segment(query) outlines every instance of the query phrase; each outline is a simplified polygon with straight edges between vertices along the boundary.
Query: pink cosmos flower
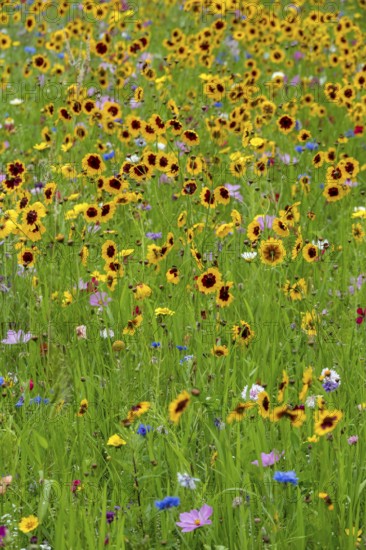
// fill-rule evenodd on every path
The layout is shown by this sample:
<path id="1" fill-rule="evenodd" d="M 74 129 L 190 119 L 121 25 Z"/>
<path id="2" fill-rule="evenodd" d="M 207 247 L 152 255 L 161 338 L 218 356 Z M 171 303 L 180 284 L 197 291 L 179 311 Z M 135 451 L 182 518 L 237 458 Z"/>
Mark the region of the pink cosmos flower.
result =
<path id="1" fill-rule="evenodd" d="M 192 531 L 198 528 L 203 526 L 212 524 L 212 522 L 209 518 L 213 512 L 213 508 L 206 504 L 204 504 L 199 511 L 195 509 L 189 512 L 181 513 L 179 517 L 181 522 L 177 522 L 176 525 L 182 528 L 183 533 Z"/>
<path id="2" fill-rule="evenodd" d="M 230 196 L 231 197 L 236 200 L 237 200 L 242 203 L 243 201 L 243 197 L 240 192 L 241 186 L 239 185 L 232 185 L 228 183 L 225 183 L 224 186 L 228 189 Z"/>
<path id="3" fill-rule="evenodd" d="M 261 453 L 261 458 L 262 466 L 265 467 L 271 466 L 273 465 L 281 459 L 284 454 L 284 450 L 279 454 L 277 454 L 274 450 L 267 454 L 265 453 Z M 258 466 L 259 466 L 259 462 L 260 461 L 256 460 L 251 462 L 251 464 Z"/>
<path id="4" fill-rule="evenodd" d="M 100 308 L 105 307 L 109 304 L 108 303 L 112 301 L 112 299 L 104 292 L 94 292 L 90 297 L 89 303 L 93 306 L 99 306 Z"/>
<path id="5" fill-rule="evenodd" d="M 30 333 L 25 333 L 24 331 L 20 330 L 17 332 L 13 330 L 9 330 L 7 333 L 7 338 L 2 340 L 2 343 L 5 344 L 12 345 L 20 343 L 26 343 L 32 338 L 32 334 Z"/>

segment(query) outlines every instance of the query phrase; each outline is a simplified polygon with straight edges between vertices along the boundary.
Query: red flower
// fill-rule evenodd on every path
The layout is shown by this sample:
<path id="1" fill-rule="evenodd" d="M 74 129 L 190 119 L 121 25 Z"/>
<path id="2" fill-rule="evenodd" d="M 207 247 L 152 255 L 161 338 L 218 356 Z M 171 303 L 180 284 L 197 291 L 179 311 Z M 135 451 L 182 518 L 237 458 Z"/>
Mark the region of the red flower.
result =
<path id="1" fill-rule="evenodd" d="M 31 392 L 34 386 L 34 383 L 32 379 L 30 379 L 29 382 L 29 389 Z"/>
<path id="2" fill-rule="evenodd" d="M 355 126 L 354 130 L 354 134 L 356 135 L 358 134 L 362 134 L 363 132 L 364 127 L 362 126 Z"/>
<path id="3" fill-rule="evenodd" d="M 357 310 L 357 314 L 360 316 L 356 318 L 356 323 L 361 325 L 366 318 L 366 309 L 358 308 Z"/>

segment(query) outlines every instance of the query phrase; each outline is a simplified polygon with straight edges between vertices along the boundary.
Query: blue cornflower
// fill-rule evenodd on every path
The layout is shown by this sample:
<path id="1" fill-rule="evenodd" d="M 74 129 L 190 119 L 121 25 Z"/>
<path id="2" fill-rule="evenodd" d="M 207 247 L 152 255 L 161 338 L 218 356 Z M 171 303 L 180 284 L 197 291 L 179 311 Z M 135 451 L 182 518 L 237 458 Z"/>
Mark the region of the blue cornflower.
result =
<path id="1" fill-rule="evenodd" d="M 307 144 L 306 142 L 305 148 L 310 151 L 313 151 L 318 149 L 318 143 L 314 142 L 308 142 Z"/>
<path id="2" fill-rule="evenodd" d="M 170 509 L 170 508 L 179 506 L 180 505 L 180 501 L 179 497 L 172 497 L 168 496 L 163 499 L 164 500 L 159 501 L 155 501 L 155 506 L 160 510 Z"/>
<path id="3" fill-rule="evenodd" d="M 26 53 L 35 54 L 36 52 L 36 48 L 32 46 L 26 46 L 25 45 L 24 50 Z"/>
<path id="4" fill-rule="evenodd" d="M 219 102 L 214 103 L 214 107 L 219 108 L 221 108 L 223 105 L 223 103 L 219 101 Z"/>
<path id="5" fill-rule="evenodd" d="M 295 126 L 295 130 L 298 131 L 302 129 L 302 126 L 301 121 L 297 120 L 296 119 Z"/>
<path id="6" fill-rule="evenodd" d="M 47 404 L 51 401 L 49 399 L 45 398 L 43 398 L 39 395 L 30 400 L 29 404 L 35 404 L 33 403 L 39 404 L 44 403 L 42 404 Z"/>
<path id="7" fill-rule="evenodd" d="M 136 433 L 144 437 L 148 434 L 147 433 L 153 430 L 153 428 L 149 425 L 140 424 L 138 428 Z"/>
<path id="8" fill-rule="evenodd" d="M 324 390 L 328 393 L 329 393 L 338 389 L 339 385 L 339 383 L 333 380 L 325 380 L 322 385 Z"/>
<path id="9" fill-rule="evenodd" d="M 348 130 L 345 134 L 344 133 L 345 137 L 349 138 L 347 137 L 354 137 L 355 135 L 354 130 L 350 129 L 352 130 Z"/>
<path id="10" fill-rule="evenodd" d="M 5 382 L 5 381 L 4 377 L 0 376 L 0 386 L 3 386 Z"/>
<path id="11" fill-rule="evenodd" d="M 194 359 L 194 355 L 188 355 L 184 356 L 180 361 L 180 364 L 182 364 L 188 361 L 190 361 Z"/>
<path id="12" fill-rule="evenodd" d="M 176 348 L 180 351 L 185 351 L 189 348 L 186 346 L 185 346 L 177 345 Z"/>
<path id="13" fill-rule="evenodd" d="M 57 54 L 57 57 L 60 59 L 64 59 L 65 54 L 62 52 L 61 52 Z"/>
<path id="14" fill-rule="evenodd" d="M 297 145 L 296 147 L 295 145 L 295 151 L 298 153 L 302 153 L 304 149 L 301 145 Z"/>
<path id="15" fill-rule="evenodd" d="M 155 348 L 159 348 L 161 345 L 161 343 L 159 342 L 152 342 L 151 347 Z"/>
<path id="16" fill-rule="evenodd" d="M 111 152 L 103 154 L 103 160 L 106 160 L 107 161 L 111 159 L 115 156 L 115 152 L 113 151 L 112 151 Z"/>
<path id="17" fill-rule="evenodd" d="M 19 407 L 23 406 L 24 402 L 24 398 L 25 397 L 21 396 L 18 401 L 15 405 L 15 407 Z"/>
<path id="18" fill-rule="evenodd" d="M 277 470 L 274 474 L 273 479 L 276 481 L 283 483 L 290 483 L 294 485 L 298 485 L 298 479 L 295 472 L 293 471 L 282 472 Z"/>

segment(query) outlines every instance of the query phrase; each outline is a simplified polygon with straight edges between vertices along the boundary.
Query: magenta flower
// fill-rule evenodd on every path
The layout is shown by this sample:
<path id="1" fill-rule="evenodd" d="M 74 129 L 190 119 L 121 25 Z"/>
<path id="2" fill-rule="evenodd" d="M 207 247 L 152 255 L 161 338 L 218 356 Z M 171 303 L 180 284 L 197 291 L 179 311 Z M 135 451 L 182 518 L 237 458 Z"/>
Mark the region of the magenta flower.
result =
<path id="1" fill-rule="evenodd" d="M 280 454 L 277 454 L 274 450 L 267 454 L 265 453 L 261 453 L 261 458 L 262 466 L 265 467 L 271 466 L 273 465 L 281 459 L 284 454 L 283 450 Z M 252 462 L 250 463 L 257 466 L 259 466 L 259 462 L 260 461 L 256 460 Z"/>
<path id="2" fill-rule="evenodd" d="M 179 517 L 181 522 L 177 522 L 176 525 L 182 528 L 182 532 L 190 532 L 198 528 L 203 526 L 212 524 L 212 522 L 209 518 L 213 512 L 213 508 L 204 503 L 200 510 L 192 510 L 189 512 L 181 513 Z"/>
<path id="3" fill-rule="evenodd" d="M 356 322 L 357 324 L 361 324 L 365 321 L 366 315 L 366 309 L 358 308 L 357 310 L 357 314 L 360 316 L 356 318 Z"/>
<path id="4" fill-rule="evenodd" d="M 93 306 L 105 307 L 113 300 L 104 292 L 94 292 L 90 297 L 89 303 Z"/>
<path id="5" fill-rule="evenodd" d="M 347 440 L 347 441 L 349 445 L 356 445 L 358 441 L 358 439 L 359 439 L 357 435 L 352 435 L 354 436 L 350 436 Z"/>
<path id="6" fill-rule="evenodd" d="M 26 343 L 33 337 L 31 333 L 25 333 L 24 331 L 20 330 L 17 332 L 13 330 L 9 330 L 7 333 L 7 338 L 2 340 L 2 343 L 5 344 L 12 345 L 20 343 Z"/>

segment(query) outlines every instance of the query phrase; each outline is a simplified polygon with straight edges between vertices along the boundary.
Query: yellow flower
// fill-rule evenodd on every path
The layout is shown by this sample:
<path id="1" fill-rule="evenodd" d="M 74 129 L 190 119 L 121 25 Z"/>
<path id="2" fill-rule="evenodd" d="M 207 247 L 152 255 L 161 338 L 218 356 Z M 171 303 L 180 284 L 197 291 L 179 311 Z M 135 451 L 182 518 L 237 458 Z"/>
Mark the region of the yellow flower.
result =
<path id="1" fill-rule="evenodd" d="M 251 139 L 249 143 L 254 147 L 257 148 L 261 147 L 264 143 L 264 140 L 262 138 L 258 137 L 255 137 Z"/>
<path id="2" fill-rule="evenodd" d="M 121 438 L 118 434 L 113 434 L 108 440 L 107 445 L 109 446 L 113 446 L 117 448 L 122 446 L 125 445 L 126 445 L 126 441 Z"/>
<path id="3" fill-rule="evenodd" d="M 167 315 L 171 316 L 175 314 L 176 313 L 168 308 L 156 308 L 155 310 L 155 314 L 156 316 L 161 315 Z"/>
<path id="4" fill-rule="evenodd" d="M 313 436 L 307 438 L 307 441 L 310 443 L 317 443 L 319 441 L 319 437 L 317 435 L 313 435 Z"/>
<path id="5" fill-rule="evenodd" d="M 46 149 L 50 147 L 50 144 L 46 142 L 42 142 L 39 144 L 35 144 L 33 148 L 39 151 L 45 150 Z"/>
<path id="6" fill-rule="evenodd" d="M 37 517 L 33 515 L 30 515 L 30 516 L 22 518 L 19 524 L 19 529 L 24 533 L 28 533 L 32 531 L 38 527 L 39 523 L 39 521 Z"/>
<path id="7" fill-rule="evenodd" d="M 87 399 L 83 399 L 80 403 L 79 410 L 77 414 L 78 417 L 84 416 L 86 413 L 88 409 L 88 403 Z"/>
<path id="8" fill-rule="evenodd" d="M 135 285 L 137 286 L 133 289 L 134 295 L 136 300 L 143 300 L 146 298 L 150 297 L 152 293 L 152 289 L 147 285 L 143 283 L 142 283 Z"/>
<path id="9" fill-rule="evenodd" d="M 282 241 L 274 239 L 272 237 L 267 240 L 262 242 L 259 249 L 260 258 L 262 262 L 267 265 L 275 266 L 283 262 L 286 255 L 286 251 L 282 243 Z"/>
<path id="10" fill-rule="evenodd" d="M 178 422 L 181 416 L 188 406 L 190 401 L 190 396 L 187 391 L 183 391 L 175 400 L 170 403 L 169 408 L 169 412 L 170 420 L 175 423 L 179 423 Z"/>
<path id="11" fill-rule="evenodd" d="M 316 414 L 315 419 L 315 433 L 320 436 L 324 435 L 334 430 L 338 423 L 341 419 L 343 415 L 342 411 L 336 410 L 331 411 L 327 410 L 321 410 Z"/>

